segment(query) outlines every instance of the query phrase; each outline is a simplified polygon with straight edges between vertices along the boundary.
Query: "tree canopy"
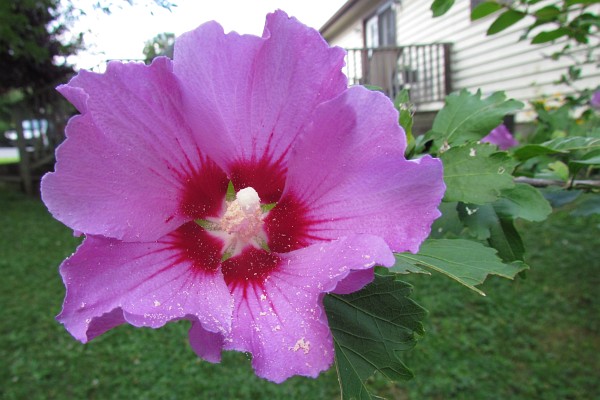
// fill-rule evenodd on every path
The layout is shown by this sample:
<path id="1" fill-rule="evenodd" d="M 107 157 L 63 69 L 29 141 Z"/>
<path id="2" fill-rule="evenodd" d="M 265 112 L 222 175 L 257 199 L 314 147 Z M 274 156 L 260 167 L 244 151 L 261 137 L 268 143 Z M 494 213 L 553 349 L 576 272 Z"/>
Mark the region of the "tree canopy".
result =
<path id="1" fill-rule="evenodd" d="M 145 57 L 145 61 L 147 64 L 151 63 L 154 58 L 163 55 L 172 58 L 174 49 L 175 37 L 174 33 L 165 33 L 167 32 L 156 35 L 152 40 L 146 42 L 143 51 Z"/>
<path id="2" fill-rule="evenodd" d="M 83 46 L 83 32 L 72 32 L 72 22 L 85 13 L 75 6 L 72 0 L 21 0 L 17 1 L 4 0 L 0 2 L 0 96 L 14 89 L 29 91 L 38 90 L 65 80 L 74 72 L 73 67 L 66 62 L 67 56 L 76 54 Z M 125 6 L 155 6 L 170 9 L 174 4 L 167 0 L 98 0 L 93 3 L 94 9 L 109 15 L 113 9 Z"/>
<path id="3" fill-rule="evenodd" d="M 74 54 L 81 45 L 81 35 L 70 41 L 66 41 L 62 35 L 66 32 L 67 28 L 65 24 L 60 22 L 59 0 L 23 0 L 16 2 L 3 0 L 0 4 L 0 94 L 19 88 L 30 90 L 42 88 L 64 78 L 73 73 L 73 68 L 64 61 L 68 55 Z"/>

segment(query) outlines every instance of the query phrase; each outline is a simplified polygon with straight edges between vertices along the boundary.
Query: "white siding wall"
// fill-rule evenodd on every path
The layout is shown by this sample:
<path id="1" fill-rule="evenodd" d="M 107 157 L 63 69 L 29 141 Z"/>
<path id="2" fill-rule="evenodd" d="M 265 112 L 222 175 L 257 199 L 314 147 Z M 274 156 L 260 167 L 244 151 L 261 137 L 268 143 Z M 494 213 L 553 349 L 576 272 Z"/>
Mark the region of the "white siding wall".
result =
<path id="1" fill-rule="evenodd" d="M 524 20 L 502 32 L 491 36 L 486 36 L 485 32 L 496 16 L 492 16 L 475 22 L 470 21 L 470 0 L 457 0 L 453 8 L 445 16 L 434 19 L 430 10 L 431 0 L 403 0 L 396 6 L 397 20 L 397 37 L 398 45 L 424 44 L 439 42 L 452 42 L 452 83 L 455 90 L 465 88 L 472 90 L 480 88 L 485 95 L 500 90 L 506 91 L 508 96 L 524 101 L 539 99 L 542 95 L 565 94 L 573 91 L 570 87 L 553 85 L 566 70 L 569 60 L 565 58 L 558 61 L 549 60 L 547 56 L 562 48 L 563 43 L 536 45 L 532 45 L 527 41 L 519 41 L 523 28 L 529 25 L 529 21 Z M 351 28 L 331 40 L 332 43 L 348 48 L 362 46 L 362 20 L 357 20 Z M 600 71 L 595 65 L 584 67 L 584 79 L 577 82 L 580 87 L 594 87 L 600 84 Z M 527 113 L 521 113 L 517 118 L 522 120 L 527 118 Z"/>
<path id="2" fill-rule="evenodd" d="M 343 48 L 363 48 L 363 24 L 362 20 L 357 20 L 352 24 L 342 31 L 334 40 L 330 41 L 330 45 L 339 46 Z"/>
<path id="3" fill-rule="evenodd" d="M 330 41 L 330 45 L 338 46 L 346 49 L 361 48 L 363 47 L 363 24 L 362 20 L 357 20 L 345 29 L 337 36 L 335 40 Z M 355 57 L 355 59 L 351 60 L 346 59 L 345 72 L 347 76 L 351 77 L 362 76 L 362 65 L 359 53 L 353 53 L 350 55 Z M 349 83 L 353 84 L 356 82 L 351 82 Z"/>

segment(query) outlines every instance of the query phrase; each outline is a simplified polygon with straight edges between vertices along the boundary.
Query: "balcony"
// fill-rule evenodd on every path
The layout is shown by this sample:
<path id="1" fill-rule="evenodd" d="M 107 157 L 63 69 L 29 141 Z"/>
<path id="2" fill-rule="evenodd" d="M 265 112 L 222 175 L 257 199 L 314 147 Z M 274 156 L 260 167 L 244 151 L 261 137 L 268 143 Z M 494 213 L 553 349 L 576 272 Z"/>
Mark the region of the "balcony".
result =
<path id="1" fill-rule="evenodd" d="M 432 104 L 443 101 L 446 95 L 450 93 L 452 89 L 450 73 L 450 50 L 451 46 L 449 43 L 414 45 L 394 47 L 347 49 L 345 72 L 350 84 L 372 85 L 380 87 L 392 100 L 400 90 L 407 89 L 411 100 L 418 108 L 424 108 L 428 104 Z"/>

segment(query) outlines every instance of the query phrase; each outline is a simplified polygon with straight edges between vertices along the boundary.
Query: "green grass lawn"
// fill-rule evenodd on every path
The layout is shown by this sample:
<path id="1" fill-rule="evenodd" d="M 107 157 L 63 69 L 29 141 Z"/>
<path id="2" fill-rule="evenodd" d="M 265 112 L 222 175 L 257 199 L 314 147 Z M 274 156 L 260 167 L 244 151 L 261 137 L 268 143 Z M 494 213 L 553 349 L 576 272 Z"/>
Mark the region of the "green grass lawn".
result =
<path id="1" fill-rule="evenodd" d="M 19 157 L 3 157 L 5 158 L 0 158 L 0 165 L 7 164 L 11 164 L 18 163 L 20 159 Z"/>
<path id="2" fill-rule="evenodd" d="M 600 302 L 597 295 L 600 284 L 600 218 L 572 218 L 563 213 L 556 215 L 542 225 L 523 225 L 531 269 L 525 278 L 513 282 L 493 277 L 482 287 L 488 296 L 482 297 L 441 276 L 408 276 L 406 280 L 416 285 L 413 297 L 431 311 L 426 323 L 427 334 L 405 359 L 417 375 L 410 382 L 390 383 L 379 377 L 372 379 L 371 386 L 377 393 L 396 399 L 600 399 Z M 74 340 L 53 318 L 60 310 L 64 289 L 56 268 L 62 259 L 72 253 L 79 242 L 68 229 L 52 219 L 40 202 L 0 187 L 0 322 L 0 399 L 260 399 L 265 398 L 298 399 L 335 399 L 340 395 L 333 369 L 316 379 L 293 378 L 278 386 L 254 377 L 247 355 L 226 352 L 222 365 L 215 365 L 199 360 L 187 345 L 187 323 L 179 322 L 157 330 L 120 327 L 85 345 Z"/>
<path id="3" fill-rule="evenodd" d="M 19 155 L 14 148 L 4 148 L 0 147 L 0 165 L 18 163 L 20 159 Z"/>

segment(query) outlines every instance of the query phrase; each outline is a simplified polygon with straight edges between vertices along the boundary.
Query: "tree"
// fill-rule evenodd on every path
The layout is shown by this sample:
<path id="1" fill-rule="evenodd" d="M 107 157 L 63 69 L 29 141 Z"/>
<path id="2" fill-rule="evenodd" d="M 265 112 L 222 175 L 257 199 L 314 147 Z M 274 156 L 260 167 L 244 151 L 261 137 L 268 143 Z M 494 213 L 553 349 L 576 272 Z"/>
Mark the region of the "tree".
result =
<path id="1" fill-rule="evenodd" d="M 73 67 L 58 59 L 65 60 L 66 56 L 76 53 L 81 44 L 81 36 L 71 41 L 65 42 L 61 35 L 66 32 L 67 26 L 59 21 L 59 0 L 24 0 L 16 2 L 4 0 L 0 3 L 0 96 L 12 89 L 24 89 L 28 91 L 42 88 L 73 73 Z"/>
<path id="2" fill-rule="evenodd" d="M 0 0 L 0 96 L 14 89 L 21 89 L 27 92 L 41 89 L 53 85 L 58 81 L 63 81 L 73 72 L 73 67 L 66 62 L 66 57 L 77 53 L 82 48 L 83 33 L 72 32 L 72 23 L 83 13 L 73 4 L 73 0 L 22 0 L 18 1 Z M 94 9 L 110 15 L 112 9 L 128 5 L 156 6 L 169 9 L 173 4 L 167 0 L 99 0 L 94 3 Z"/>
<path id="3" fill-rule="evenodd" d="M 173 54 L 175 39 L 175 35 L 172 33 L 160 33 L 151 40 L 146 42 L 143 52 L 145 56 L 145 61 L 148 65 L 155 57 L 163 55 L 172 58 Z"/>

